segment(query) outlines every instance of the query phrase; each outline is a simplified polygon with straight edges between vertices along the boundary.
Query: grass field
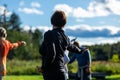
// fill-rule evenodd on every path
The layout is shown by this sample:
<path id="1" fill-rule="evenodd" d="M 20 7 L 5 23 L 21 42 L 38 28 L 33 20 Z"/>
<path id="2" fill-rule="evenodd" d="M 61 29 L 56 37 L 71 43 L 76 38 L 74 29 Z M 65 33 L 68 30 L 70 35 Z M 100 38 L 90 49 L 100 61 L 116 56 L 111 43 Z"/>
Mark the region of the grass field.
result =
<path id="1" fill-rule="evenodd" d="M 106 77 L 107 80 L 120 80 L 120 73 L 119 75 L 115 75 L 107 76 Z"/>
<path id="2" fill-rule="evenodd" d="M 43 80 L 43 77 L 39 75 L 19 75 L 21 76 L 17 75 L 18 76 L 11 75 L 13 76 L 6 76 L 5 75 L 4 80 Z"/>
<path id="3" fill-rule="evenodd" d="M 43 79 L 42 75 L 22 75 L 18 76 L 20 75 L 14 76 L 16 75 L 12 75 L 10 76 L 6 76 L 5 75 L 4 80 L 43 80 Z M 120 73 L 119 75 L 115 75 L 107 76 L 106 79 L 109 80 L 120 80 Z M 95 80 L 96 80 L 96 79 L 95 78 Z"/>

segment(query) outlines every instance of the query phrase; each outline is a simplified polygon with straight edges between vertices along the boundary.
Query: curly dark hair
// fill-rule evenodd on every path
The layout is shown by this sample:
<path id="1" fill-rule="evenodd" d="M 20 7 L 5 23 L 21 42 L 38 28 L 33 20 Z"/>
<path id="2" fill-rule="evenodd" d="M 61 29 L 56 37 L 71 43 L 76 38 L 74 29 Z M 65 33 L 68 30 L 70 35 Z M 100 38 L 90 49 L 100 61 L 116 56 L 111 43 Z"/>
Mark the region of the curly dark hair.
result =
<path id="1" fill-rule="evenodd" d="M 78 47 L 80 47 L 80 46 L 79 42 L 75 41 L 76 42 L 72 43 Z"/>

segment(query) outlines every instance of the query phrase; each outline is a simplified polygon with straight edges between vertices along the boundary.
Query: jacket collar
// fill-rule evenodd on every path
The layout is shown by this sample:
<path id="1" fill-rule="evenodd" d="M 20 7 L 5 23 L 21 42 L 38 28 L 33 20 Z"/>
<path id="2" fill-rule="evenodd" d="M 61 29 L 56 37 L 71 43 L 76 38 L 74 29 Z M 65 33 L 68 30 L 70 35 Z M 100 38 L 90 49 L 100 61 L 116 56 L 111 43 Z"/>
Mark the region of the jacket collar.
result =
<path id="1" fill-rule="evenodd" d="M 61 28 L 55 28 L 52 30 L 55 30 L 64 32 L 65 31 Z"/>

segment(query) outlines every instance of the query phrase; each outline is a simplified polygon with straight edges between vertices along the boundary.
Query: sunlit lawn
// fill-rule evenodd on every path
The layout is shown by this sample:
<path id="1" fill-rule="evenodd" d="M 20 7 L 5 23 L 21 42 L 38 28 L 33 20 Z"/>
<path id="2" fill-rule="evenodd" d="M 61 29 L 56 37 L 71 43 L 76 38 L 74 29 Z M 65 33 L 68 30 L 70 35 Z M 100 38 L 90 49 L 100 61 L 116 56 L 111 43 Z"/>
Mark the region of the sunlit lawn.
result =
<path id="1" fill-rule="evenodd" d="M 18 76 L 20 75 L 16 76 L 12 75 L 13 76 L 6 76 L 5 75 L 4 80 L 43 80 L 43 77 L 40 75 L 22 75 Z"/>
<path id="2" fill-rule="evenodd" d="M 120 73 L 119 75 L 115 75 L 107 76 L 106 77 L 107 80 L 120 80 Z"/>
<path id="3" fill-rule="evenodd" d="M 12 75 L 10 76 L 6 76 L 5 75 L 4 80 L 43 80 L 43 79 L 42 75 L 19 75 L 21 76 L 17 75 L 17 76 Z M 109 80 L 120 80 L 120 73 L 119 75 L 115 75 L 107 76 L 106 79 Z M 96 79 L 95 78 L 95 80 L 96 80 Z"/>

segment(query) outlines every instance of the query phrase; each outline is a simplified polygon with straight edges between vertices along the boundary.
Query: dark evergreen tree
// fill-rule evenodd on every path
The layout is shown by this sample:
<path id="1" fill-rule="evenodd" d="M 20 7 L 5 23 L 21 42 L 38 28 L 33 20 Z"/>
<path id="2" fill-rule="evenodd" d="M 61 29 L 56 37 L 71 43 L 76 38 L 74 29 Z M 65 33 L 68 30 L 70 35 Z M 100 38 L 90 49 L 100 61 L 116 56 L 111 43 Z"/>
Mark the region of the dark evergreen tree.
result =
<path id="1" fill-rule="evenodd" d="M 14 11 L 10 17 L 10 20 L 9 21 L 11 25 L 11 29 L 17 30 L 20 31 L 20 26 L 21 22 L 19 17 Z"/>

